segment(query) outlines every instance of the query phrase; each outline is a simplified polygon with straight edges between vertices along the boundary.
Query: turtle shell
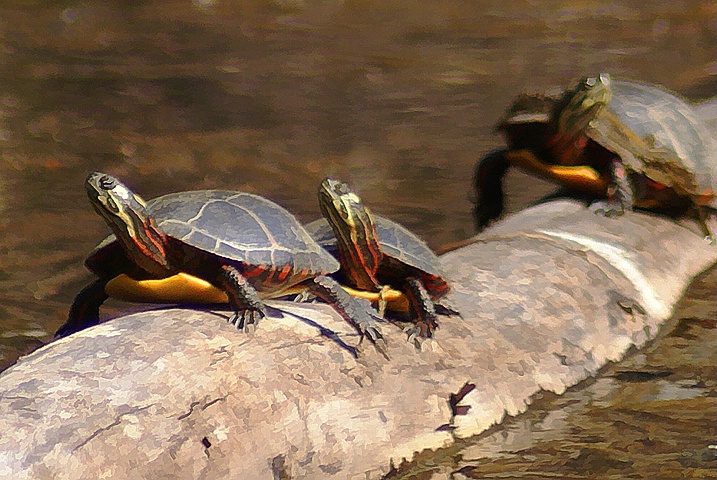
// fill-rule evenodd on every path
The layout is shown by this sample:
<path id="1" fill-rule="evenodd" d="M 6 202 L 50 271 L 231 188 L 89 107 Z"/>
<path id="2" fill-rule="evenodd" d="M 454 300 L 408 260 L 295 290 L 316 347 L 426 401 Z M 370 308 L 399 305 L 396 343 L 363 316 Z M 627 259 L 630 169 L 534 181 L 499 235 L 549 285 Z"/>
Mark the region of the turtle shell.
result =
<path id="1" fill-rule="evenodd" d="M 677 193 L 693 197 L 712 196 L 717 192 L 717 141 L 708 128 L 698 117 L 694 109 L 676 95 L 661 88 L 636 82 L 613 80 L 604 74 L 591 80 L 600 83 L 589 86 L 587 92 L 577 92 L 576 95 L 584 95 L 580 102 L 572 102 L 560 113 L 561 120 L 577 117 L 571 108 L 591 107 L 590 89 L 600 90 L 606 87 L 609 95 L 602 108 L 592 108 L 587 124 L 582 125 L 572 122 L 575 129 L 584 129 L 584 134 L 605 148 L 619 155 L 626 168 L 644 175 L 657 183 L 674 188 Z M 711 207 L 717 207 L 717 198 L 712 198 Z"/>
<path id="2" fill-rule="evenodd" d="M 426 243 L 405 227 L 394 221 L 379 215 L 372 214 L 382 253 L 386 256 L 404 265 L 415 269 L 421 273 L 426 284 L 426 288 L 432 293 L 441 291 L 441 295 L 447 291 L 439 259 Z M 305 225 L 306 229 L 319 245 L 338 258 L 338 245 L 332 229 L 328 221 L 324 217 Z"/>
<path id="3" fill-rule="evenodd" d="M 315 276 L 336 272 L 340 266 L 334 257 L 316 243 L 295 217 L 282 207 L 260 196 L 240 192 L 216 190 L 200 190 L 174 193 L 162 196 L 147 202 L 147 209 L 161 231 L 181 244 L 217 258 L 223 262 L 238 265 L 243 274 L 259 267 L 266 271 L 273 269 L 286 272 L 282 279 L 286 284 L 276 284 L 275 276 L 267 275 L 263 285 L 252 282 L 259 290 L 276 290 Z M 86 266 L 97 274 L 103 270 L 103 262 L 120 246 L 112 235 L 102 241 L 86 261 Z M 174 265 L 181 271 L 182 265 Z"/>

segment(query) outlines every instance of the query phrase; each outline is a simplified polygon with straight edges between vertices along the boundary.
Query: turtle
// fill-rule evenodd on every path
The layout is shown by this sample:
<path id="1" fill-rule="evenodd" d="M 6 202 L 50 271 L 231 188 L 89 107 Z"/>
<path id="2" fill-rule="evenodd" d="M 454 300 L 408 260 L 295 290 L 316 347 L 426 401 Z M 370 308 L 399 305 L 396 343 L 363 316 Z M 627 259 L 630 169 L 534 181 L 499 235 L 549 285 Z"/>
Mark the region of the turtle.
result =
<path id="1" fill-rule="evenodd" d="M 582 78 L 574 88 L 566 90 L 562 95 L 520 95 L 496 128 L 506 134 L 509 148 L 489 155 L 479 162 L 474 179 L 478 197 L 474 214 L 477 228 L 481 230 L 502 212 L 502 193 L 501 179 L 511 165 L 519 166 L 529 172 L 569 188 L 592 200 L 591 211 L 613 217 L 636 207 L 671 214 L 680 214 L 694 209 L 705 237 L 712 238 L 705 222 L 705 208 L 717 208 L 717 141 L 689 105 L 674 94 L 660 87 L 629 81 L 611 79 L 610 74 Z"/>
<path id="2" fill-rule="evenodd" d="M 408 301 L 408 310 L 416 325 L 410 332 L 410 336 L 431 337 L 438 325 L 436 311 L 436 306 L 445 314 L 459 314 L 449 306 L 434 303 L 449 293 L 450 287 L 442 271 L 439 259 L 426 243 L 405 227 L 394 221 L 372 213 L 363 203 L 360 197 L 345 183 L 333 178 L 327 178 L 321 184 L 319 191 L 319 205 L 324 217 L 306 225 L 306 229 L 319 244 L 338 258 L 342 267 L 336 275 L 344 285 L 363 291 L 373 292 L 379 295 L 379 314 L 383 315 L 386 294 L 394 289 L 403 293 Z"/>
<path id="3" fill-rule="evenodd" d="M 242 329 L 268 315 L 261 297 L 276 297 L 290 293 L 306 290 L 328 302 L 364 337 L 374 343 L 382 337 L 374 312 L 368 303 L 352 297 L 341 288 L 337 281 L 328 276 L 340 269 L 337 260 L 314 241 L 293 215 L 277 204 L 260 196 L 242 192 L 219 190 L 202 190 L 173 193 L 156 198 L 147 204 L 114 176 L 94 171 L 87 178 L 85 185 L 91 204 L 110 227 L 114 234 L 99 245 L 85 261 L 87 268 L 99 277 L 77 295 L 70 309 L 67 321 L 56 333 L 56 337 L 63 337 L 83 328 L 99 323 L 99 307 L 107 298 L 106 283 L 120 274 L 126 274 L 133 278 L 164 278 L 183 272 L 206 281 L 225 292 L 233 312 L 229 322 Z"/>

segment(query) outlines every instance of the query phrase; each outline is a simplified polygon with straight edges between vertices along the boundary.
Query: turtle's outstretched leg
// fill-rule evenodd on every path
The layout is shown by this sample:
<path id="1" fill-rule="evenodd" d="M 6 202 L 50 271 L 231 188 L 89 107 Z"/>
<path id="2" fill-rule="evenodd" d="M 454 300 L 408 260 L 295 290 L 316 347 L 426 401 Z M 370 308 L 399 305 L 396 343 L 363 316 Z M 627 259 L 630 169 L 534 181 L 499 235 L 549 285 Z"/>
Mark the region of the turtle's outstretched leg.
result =
<path id="1" fill-rule="evenodd" d="M 406 287 L 404 292 L 408 297 L 412 312 L 416 321 L 416 326 L 409 330 L 409 339 L 415 339 L 416 336 L 423 338 L 428 338 L 432 337 L 433 333 L 438 326 L 435 304 L 428 293 L 423 283 L 419 278 L 411 277 L 406 280 Z"/>
<path id="2" fill-rule="evenodd" d="M 75 298 L 69 311 L 67 320 L 55 333 L 55 338 L 61 338 L 89 327 L 95 325 L 99 324 L 99 309 L 101 305 L 109 297 L 105 291 L 105 287 L 109 279 L 105 278 L 98 279 L 81 290 Z"/>
<path id="3" fill-rule="evenodd" d="M 611 182 L 608 188 L 608 199 L 594 202 L 590 205 L 590 209 L 595 213 L 601 214 L 608 217 L 615 217 L 623 215 L 628 210 L 632 210 L 634 203 L 635 193 L 629 177 L 623 164 L 618 157 L 611 162 Z"/>
<path id="4" fill-rule="evenodd" d="M 502 214 L 504 207 L 503 179 L 509 168 L 510 164 L 505 156 L 507 150 L 493 151 L 477 163 L 473 179 L 476 196 L 473 214 L 476 230 L 480 232 L 492 221 L 498 218 Z"/>
<path id="5" fill-rule="evenodd" d="M 235 267 L 228 265 L 222 265 L 222 272 L 218 280 L 219 285 L 226 293 L 228 297 L 230 305 L 234 311 L 233 315 L 230 317 L 229 322 L 236 325 L 238 329 L 242 330 L 249 325 L 255 325 L 259 320 L 267 315 L 266 307 L 259 297 L 258 292 L 248 281 Z"/>
<path id="6" fill-rule="evenodd" d="M 302 283 L 310 292 L 328 303 L 350 324 L 364 337 L 367 337 L 375 346 L 378 341 L 384 339 L 379 327 L 376 322 L 377 319 L 369 301 L 353 297 L 345 291 L 337 281 L 327 276 L 317 276 Z"/>

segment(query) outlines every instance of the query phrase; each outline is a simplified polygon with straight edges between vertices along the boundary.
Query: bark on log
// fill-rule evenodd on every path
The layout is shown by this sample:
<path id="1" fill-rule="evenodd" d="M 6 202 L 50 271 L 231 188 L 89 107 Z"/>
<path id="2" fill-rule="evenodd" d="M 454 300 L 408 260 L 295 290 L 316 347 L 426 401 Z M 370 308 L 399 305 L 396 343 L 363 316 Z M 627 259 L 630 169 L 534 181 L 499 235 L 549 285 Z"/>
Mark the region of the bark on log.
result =
<path id="1" fill-rule="evenodd" d="M 253 334 L 240 333 L 225 321 L 229 313 L 182 309 L 162 309 L 121 317 L 48 345 L 26 357 L 0 376 L 0 478 L 27 479 L 166 478 L 256 479 L 287 478 L 378 478 L 394 463 L 421 450 L 449 445 L 456 438 L 478 434 L 504 417 L 522 412 L 540 388 L 559 393 L 599 370 L 606 362 L 620 359 L 631 345 L 641 346 L 656 334 L 692 277 L 717 261 L 717 250 L 702 239 L 694 225 L 631 212 L 618 219 L 599 218 L 574 201 L 555 201 L 523 211 L 479 236 L 479 241 L 441 257 L 454 287 L 450 300 L 464 318 L 442 318 L 436 337 L 419 352 L 407 343 L 399 325 L 384 324 L 391 361 L 387 361 L 366 343 L 353 355 L 358 338 L 329 306 L 270 302 L 284 317 L 263 319 Z"/>

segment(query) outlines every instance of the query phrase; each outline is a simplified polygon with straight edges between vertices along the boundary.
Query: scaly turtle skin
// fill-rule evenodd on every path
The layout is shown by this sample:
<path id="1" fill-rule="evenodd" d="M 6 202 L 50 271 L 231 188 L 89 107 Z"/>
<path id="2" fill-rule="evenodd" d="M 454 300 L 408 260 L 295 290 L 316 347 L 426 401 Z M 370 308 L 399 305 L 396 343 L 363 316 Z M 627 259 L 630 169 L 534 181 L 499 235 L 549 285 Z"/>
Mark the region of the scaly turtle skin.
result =
<path id="1" fill-rule="evenodd" d="M 476 188 L 485 190 L 476 209 L 476 223 L 480 229 L 500 213 L 500 178 L 510 165 L 517 165 L 537 175 L 584 193 L 608 199 L 595 202 L 591 207 L 594 211 L 610 216 L 617 216 L 634 207 L 659 210 L 669 213 L 683 212 L 690 208 L 697 209 L 705 235 L 709 235 L 703 220 L 705 206 L 717 208 L 717 142 L 689 105 L 674 95 L 660 88 L 633 82 L 611 80 L 607 74 L 587 78 L 559 98 L 544 97 L 543 105 L 533 96 L 534 108 L 530 119 L 530 97 L 519 97 L 506 118 L 497 127 L 508 135 L 510 149 L 487 157 L 478 167 L 476 175 Z"/>
<path id="2" fill-rule="evenodd" d="M 112 229 L 116 239 L 107 239 L 86 260 L 87 268 L 100 277 L 78 294 L 71 308 L 67 321 L 55 334 L 60 337 L 99 323 L 99 307 L 107 298 L 105 284 L 122 273 L 135 279 L 166 278 L 182 272 L 204 280 L 226 293 L 234 313 L 229 320 L 239 328 L 255 323 L 266 314 L 266 308 L 260 296 L 271 297 L 306 290 L 330 303 L 351 324 L 374 343 L 382 335 L 372 316 L 370 307 L 344 292 L 336 281 L 326 275 L 338 271 L 339 263 L 315 242 L 291 214 L 271 201 L 258 196 L 239 192 L 212 190 L 173 193 L 154 199 L 146 207 L 142 200 L 114 177 L 101 173 L 91 173 L 85 184 L 92 205 Z"/>
<path id="3" fill-rule="evenodd" d="M 379 292 L 388 287 L 401 291 L 407 296 L 412 316 L 416 321 L 416 327 L 413 333 L 425 337 L 430 337 L 438 324 L 434 302 L 448 293 L 449 286 L 442 274 L 439 260 L 426 244 L 403 226 L 386 218 L 374 215 L 363 204 L 360 198 L 345 183 L 332 179 L 327 179 L 322 182 L 319 192 L 319 204 L 324 217 L 306 226 L 311 235 L 319 244 L 338 257 L 341 263 L 341 268 L 338 274 L 343 283 L 360 290 Z"/>

